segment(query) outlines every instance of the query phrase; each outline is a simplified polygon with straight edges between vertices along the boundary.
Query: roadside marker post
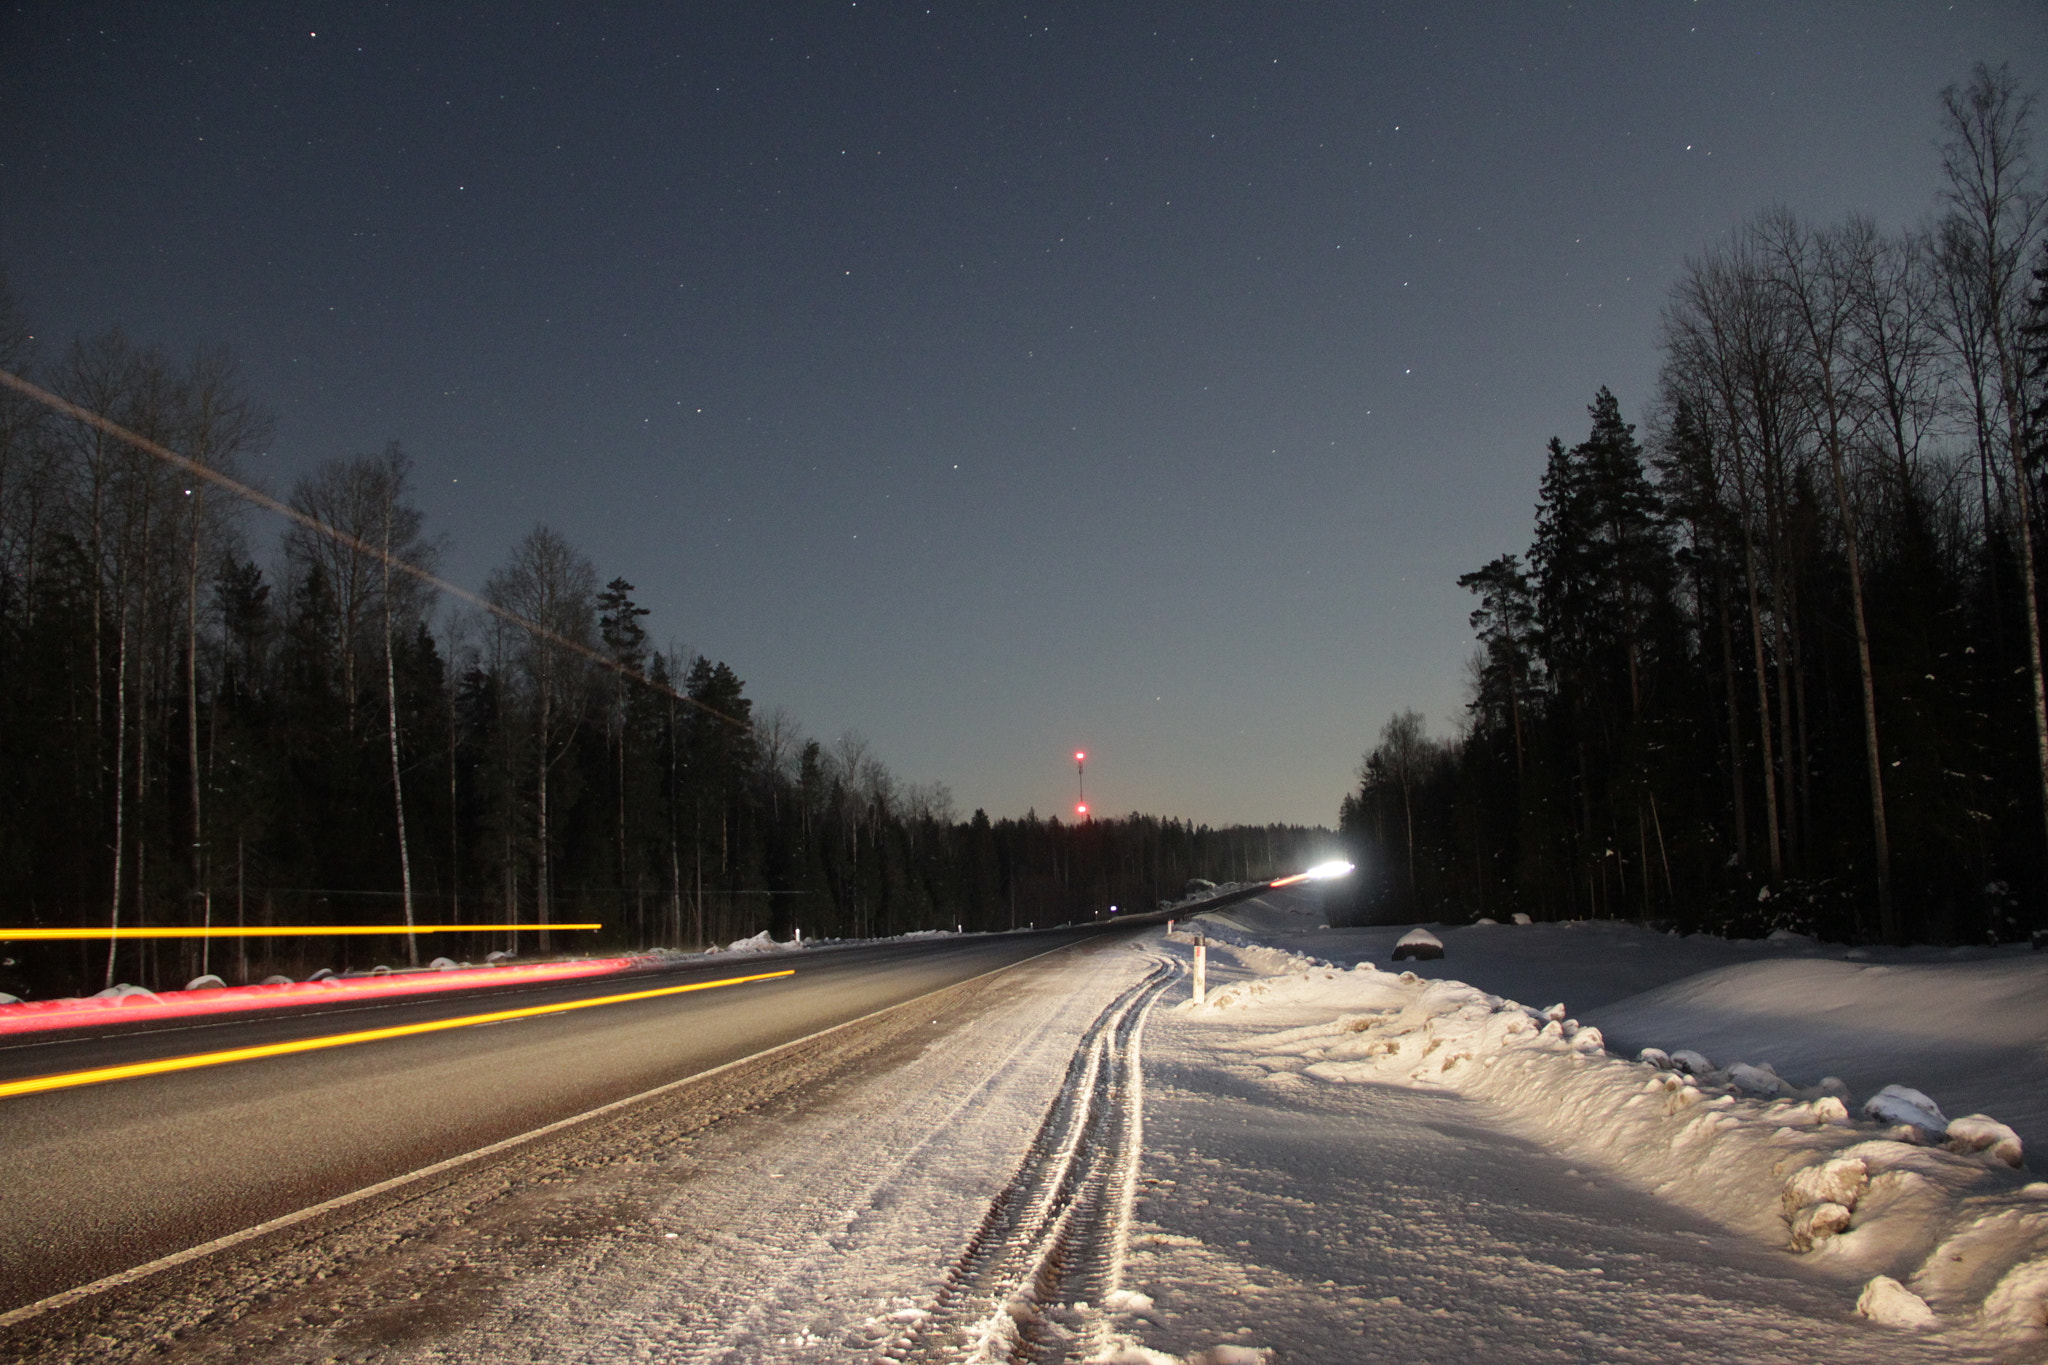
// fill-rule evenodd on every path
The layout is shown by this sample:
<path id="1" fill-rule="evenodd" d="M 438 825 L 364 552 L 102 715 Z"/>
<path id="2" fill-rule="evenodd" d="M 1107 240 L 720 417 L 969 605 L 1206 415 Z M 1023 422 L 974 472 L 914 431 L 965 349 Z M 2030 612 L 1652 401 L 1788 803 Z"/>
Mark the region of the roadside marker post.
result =
<path id="1" fill-rule="evenodd" d="M 1206 939 L 1198 939 L 1195 945 L 1193 989 L 1192 1003 L 1198 1006 L 1204 1003 L 1206 980 Z"/>

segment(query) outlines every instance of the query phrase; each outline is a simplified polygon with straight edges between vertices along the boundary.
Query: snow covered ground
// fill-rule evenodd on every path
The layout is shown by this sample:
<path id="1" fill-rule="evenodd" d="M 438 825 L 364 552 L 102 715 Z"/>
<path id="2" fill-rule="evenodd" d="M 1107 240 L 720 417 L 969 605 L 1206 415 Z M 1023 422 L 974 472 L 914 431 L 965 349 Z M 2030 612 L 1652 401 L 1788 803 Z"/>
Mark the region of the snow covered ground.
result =
<path id="1" fill-rule="evenodd" d="M 1692 1049 L 1718 1065 L 1769 1063 L 1788 1080 L 1805 1087 L 1835 1075 L 1859 1098 L 1895 1083 L 1932 1095 L 1949 1115 L 1989 1112 L 2016 1129 L 2030 1152 L 2048 1156 L 2048 956 L 2023 945 L 1955 948 L 1846 948 L 1792 936 L 1747 941 L 1656 933 L 1625 922 L 1583 921 L 1532 925 L 1431 926 L 1447 947 L 1444 959 L 1399 963 L 1423 978 L 1462 981 L 1494 994 L 1540 1007 L 1562 1002 L 1570 1015 L 1601 1028 L 1609 1051 L 1632 1058 L 1643 1048 Z M 1252 930 L 1259 942 L 1345 966 L 1368 961 L 1386 969 L 1404 926 L 1319 930 L 1320 908 L 1309 895 L 1271 895 L 1210 917 L 1222 927 Z"/>
<path id="2" fill-rule="evenodd" d="M 1286 1360 L 2043 1359 L 2048 1298 L 2048 1186 L 2020 1167 L 2017 1138 L 2039 1130 L 2048 1044 L 2048 962 L 2029 952 L 1908 950 L 1861 955 L 1796 941 L 1757 945 L 1673 938 L 1615 924 L 1438 928 L 1443 960 L 1388 962 L 1403 929 L 1323 930 L 1312 899 L 1274 895 L 1204 917 L 1192 927 L 1210 936 L 1211 1000 L 1157 1014 L 1148 1035 L 1146 1149 L 1125 1287 L 1152 1305 L 1128 1322 L 1129 1359 Z M 1629 1060 L 1644 1045 L 1680 1055 L 1696 1071 Z M 1881 1115 L 1865 1118 L 1864 1105 L 1896 1085 Z"/>

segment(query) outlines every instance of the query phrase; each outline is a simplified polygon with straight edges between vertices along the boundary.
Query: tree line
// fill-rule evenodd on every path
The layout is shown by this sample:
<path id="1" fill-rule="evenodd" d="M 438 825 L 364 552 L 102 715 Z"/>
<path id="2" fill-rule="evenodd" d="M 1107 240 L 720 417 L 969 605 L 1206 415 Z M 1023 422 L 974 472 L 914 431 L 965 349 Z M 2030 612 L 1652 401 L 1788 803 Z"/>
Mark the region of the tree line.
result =
<path id="1" fill-rule="evenodd" d="M 2048 727 L 2039 584 L 2048 428 L 2048 199 L 2028 150 L 2033 104 L 2006 69 L 1984 68 L 1942 94 L 1944 202 L 1929 226 L 1888 233 L 1862 217 L 1821 225 L 1778 207 L 1758 214 L 1688 259 L 1663 308 L 1660 381 L 1643 441 L 1603 387 L 1584 442 L 1549 444 L 1527 553 L 1502 555 L 1458 580 L 1477 597 L 1467 716 L 1456 734 L 1436 739 L 1413 710 L 1388 720 L 1340 811 L 1340 828 L 1367 860 L 1381 909 L 1442 918 L 1623 916 L 1750 935 L 1783 927 L 1856 940 L 2004 941 L 2048 924 Z"/>
<path id="2" fill-rule="evenodd" d="M 0 991 L 24 997 L 70 994 L 121 981 L 173 988 L 206 971 L 234 982 L 427 955 L 706 946 L 765 931 L 786 939 L 1045 926 L 1177 898 L 1189 878 L 1256 879 L 1295 869 L 1326 832 L 1281 826 L 1214 829 L 1171 819 L 960 818 L 945 785 L 902 783 L 857 734 L 821 742 L 779 709 L 762 714 L 729 664 L 652 644 L 631 582 L 609 578 L 559 532 L 537 525 L 489 576 L 482 598 L 498 612 L 455 609 L 392 561 L 431 570 L 441 548 L 414 499 L 412 462 L 399 447 L 324 461 L 288 490 L 295 520 L 273 541 L 246 504 L 109 433 L 2 389 L 0 406 L 0 925 L 46 928 L 390 925 L 390 937 L 3 942 Z M 179 363 L 116 332 L 78 341 L 45 363 L 13 303 L 0 292 L 0 365 L 209 469 L 238 478 L 271 429 L 229 357 L 215 351 Z M 602 922 L 601 932 L 408 937 L 407 925 Z"/>

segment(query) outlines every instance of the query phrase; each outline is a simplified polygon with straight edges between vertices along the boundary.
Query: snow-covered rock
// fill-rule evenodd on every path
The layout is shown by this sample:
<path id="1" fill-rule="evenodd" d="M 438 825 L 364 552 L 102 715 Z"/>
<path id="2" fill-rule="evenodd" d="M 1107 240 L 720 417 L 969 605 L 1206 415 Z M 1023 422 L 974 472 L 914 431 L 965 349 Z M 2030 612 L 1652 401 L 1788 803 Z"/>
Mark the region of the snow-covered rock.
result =
<path id="1" fill-rule="evenodd" d="M 1865 1117 L 1880 1123 L 1909 1126 L 1937 1139 L 1946 1134 L 1949 1122 L 1934 1101 L 1920 1091 L 1899 1085 L 1887 1085 L 1863 1104 L 1862 1112 Z"/>
<path id="2" fill-rule="evenodd" d="M 208 973 L 194 978 L 187 982 L 183 989 L 188 992 L 193 991 L 215 989 L 226 989 L 226 983 L 220 976 Z"/>
<path id="3" fill-rule="evenodd" d="M 1767 1063 L 1756 1065 L 1737 1062 L 1727 1068 L 1725 1075 L 1729 1085 L 1744 1094 L 1766 1099 L 1779 1097 L 1785 1093 L 1787 1088 L 1784 1082 Z"/>
<path id="4" fill-rule="evenodd" d="M 1398 940 L 1392 952 L 1392 960 L 1399 961 L 1407 959 L 1439 959 L 1444 957 L 1443 941 L 1429 930 L 1418 927 L 1409 931 Z"/>

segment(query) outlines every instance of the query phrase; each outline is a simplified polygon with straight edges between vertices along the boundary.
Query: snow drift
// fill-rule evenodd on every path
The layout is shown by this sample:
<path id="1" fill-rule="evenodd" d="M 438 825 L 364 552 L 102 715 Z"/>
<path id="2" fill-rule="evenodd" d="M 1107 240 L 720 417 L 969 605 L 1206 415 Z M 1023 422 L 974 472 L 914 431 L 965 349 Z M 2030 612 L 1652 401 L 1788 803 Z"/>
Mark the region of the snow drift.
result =
<path id="1" fill-rule="evenodd" d="M 1203 1006 L 1179 1006 L 1200 1016 L 1243 1018 L 1243 1034 L 1225 1047 L 1259 1063 L 1274 1084 L 1384 1084 L 1449 1089 L 1494 1103 L 1528 1136 L 1734 1230 L 1783 1247 L 1861 1287 L 1857 1309 L 1872 1321 L 1904 1330 L 1941 1330 L 1962 1344 L 1997 1350 L 2043 1343 L 2048 1317 L 2048 1187 L 2017 1168 L 2025 1153 L 2018 1133 L 1982 1113 L 1949 1121 L 1933 1099 L 1902 1085 L 1879 1088 L 1857 1109 L 1847 1085 L 1833 1075 L 1799 1086 L 1762 1060 L 1713 1064 L 1698 1052 L 1647 1050 L 1642 1061 L 1610 1056 L 1602 1030 L 1569 1017 L 1561 1004 L 1538 1010 L 1460 982 L 1333 964 L 1247 942 L 1231 952 L 1260 977 L 1221 987 Z"/>

